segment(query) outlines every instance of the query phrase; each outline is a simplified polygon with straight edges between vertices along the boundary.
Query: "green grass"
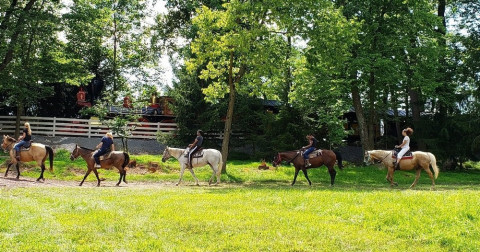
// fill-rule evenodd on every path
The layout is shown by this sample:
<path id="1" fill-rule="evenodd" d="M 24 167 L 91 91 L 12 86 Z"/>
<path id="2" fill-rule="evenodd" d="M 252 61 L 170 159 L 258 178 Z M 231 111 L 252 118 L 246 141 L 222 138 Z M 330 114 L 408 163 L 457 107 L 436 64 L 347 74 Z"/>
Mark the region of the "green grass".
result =
<path id="1" fill-rule="evenodd" d="M 260 171 L 256 168 L 261 162 L 234 161 L 228 163 L 228 174 L 222 174 L 222 185 L 209 187 L 205 184 L 212 174 L 209 167 L 195 169 L 202 186 L 198 187 L 193 186 L 193 179 L 189 172 L 185 173 L 183 186 L 136 186 L 132 184 L 121 187 L 48 187 L 0 188 L 0 251 L 478 251 L 480 247 L 480 172 L 475 170 L 462 172 L 441 172 L 436 182 L 438 190 L 430 191 L 430 178 L 423 172 L 416 190 L 407 190 L 415 175 L 410 172 L 395 172 L 395 179 L 400 185 L 391 190 L 385 179 L 385 171 L 373 166 L 365 167 L 348 166 L 342 171 L 338 171 L 335 187 L 329 187 L 329 176 L 325 168 L 308 170 L 313 186 L 309 187 L 303 174 L 299 174 L 296 186 L 290 186 L 294 171 L 291 166 L 283 166 L 275 170 Z M 67 161 L 68 155 L 60 153 L 56 157 L 53 175 L 46 171 L 46 179 L 80 181 L 85 171 L 85 164 L 81 159 L 74 162 Z M 150 182 L 155 185 L 178 180 L 178 162 L 172 160 L 162 164 L 161 172 L 142 174 L 127 174 L 127 180 Z M 113 185 L 118 179 L 118 172 L 101 170 L 101 176 L 108 179 L 101 184 Z M 136 156 L 137 163 L 160 162 L 160 156 Z M 21 176 L 39 177 L 39 169 L 32 169 Z M 92 175 L 86 183 L 94 184 L 96 179 Z"/>

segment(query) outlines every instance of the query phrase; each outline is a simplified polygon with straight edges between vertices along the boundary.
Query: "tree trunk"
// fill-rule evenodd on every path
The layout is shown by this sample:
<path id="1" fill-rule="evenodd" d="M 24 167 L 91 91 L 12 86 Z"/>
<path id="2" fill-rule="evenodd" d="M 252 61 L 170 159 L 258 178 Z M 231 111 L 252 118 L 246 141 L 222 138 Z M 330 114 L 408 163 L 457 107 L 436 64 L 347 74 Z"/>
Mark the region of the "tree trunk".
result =
<path id="1" fill-rule="evenodd" d="M 236 95 L 235 84 L 233 80 L 233 51 L 230 52 L 229 73 L 228 81 L 229 87 L 229 100 L 226 118 L 223 138 L 222 145 L 222 154 L 223 160 L 222 173 L 226 173 L 226 165 L 228 157 L 229 149 L 229 142 L 231 133 L 233 117 L 234 107 Z"/>
<path id="2" fill-rule="evenodd" d="M 361 142 L 363 150 L 364 151 L 373 149 L 373 144 L 371 144 L 368 140 L 368 135 L 366 121 L 365 119 L 362 105 L 358 86 L 353 81 L 351 88 L 353 103 L 358 123 Z"/>

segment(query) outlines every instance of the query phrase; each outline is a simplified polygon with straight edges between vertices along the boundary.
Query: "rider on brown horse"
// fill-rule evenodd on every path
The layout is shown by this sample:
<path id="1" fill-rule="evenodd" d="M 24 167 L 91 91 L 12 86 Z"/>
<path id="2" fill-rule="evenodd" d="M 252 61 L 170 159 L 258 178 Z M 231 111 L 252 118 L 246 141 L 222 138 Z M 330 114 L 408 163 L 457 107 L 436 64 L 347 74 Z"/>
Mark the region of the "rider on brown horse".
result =
<path id="1" fill-rule="evenodd" d="M 308 167 L 312 165 L 309 162 L 309 154 L 315 150 L 318 141 L 316 139 L 312 134 L 308 134 L 306 137 L 309 142 L 309 144 L 305 146 L 302 147 L 302 149 L 306 149 L 305 150 L 303 154 L 303 157 L 305 161 L 305 167 Z"/>

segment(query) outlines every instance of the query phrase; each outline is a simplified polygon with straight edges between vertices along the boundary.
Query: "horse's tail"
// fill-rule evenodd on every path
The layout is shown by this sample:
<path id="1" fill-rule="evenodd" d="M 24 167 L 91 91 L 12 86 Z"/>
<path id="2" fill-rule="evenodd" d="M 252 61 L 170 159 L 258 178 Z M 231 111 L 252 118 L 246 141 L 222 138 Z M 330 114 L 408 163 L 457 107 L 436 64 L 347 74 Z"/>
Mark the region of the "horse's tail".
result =
<path id="1" fill-rule="evenodd" d="M 122 168 L 124 168 L 128 165 L 130 160 L 129 157 L 128 153 L 124 152 L 123 151 L 124 157 L 124 161 L 122 165 Z"/>
<path id="2" fill-rule="evenodd" d="M 51 172 L 53 172 L 53 160 L 54 156 L 53 149 L 49 146 L 45 146 L 47 152 L 49 156 L 49 161 L 50 165 L 49 170 Z"/>
<path id="3" fill-rule="evenodd" d="M 338 167 L 341 169 L 343 169 L 344 165 L 343 167 L 342 161 L 343 159 L 341 154 L 339 153 L 341 152 L 336 151 L 332 151 L 335 153 L 337 161 L 338 161 Z"/>
<path id="4" fill-rule="evenodd" d="M 431 161 L 430 159 L 430 164 L 432 167 L 434 171 L 435 179 L 437 179 L 439 172 L 439 170 L 436 164 L 436 159 L 434 155 L 432 153 L 428 152 L 427 155 L 430 157 Z"/>

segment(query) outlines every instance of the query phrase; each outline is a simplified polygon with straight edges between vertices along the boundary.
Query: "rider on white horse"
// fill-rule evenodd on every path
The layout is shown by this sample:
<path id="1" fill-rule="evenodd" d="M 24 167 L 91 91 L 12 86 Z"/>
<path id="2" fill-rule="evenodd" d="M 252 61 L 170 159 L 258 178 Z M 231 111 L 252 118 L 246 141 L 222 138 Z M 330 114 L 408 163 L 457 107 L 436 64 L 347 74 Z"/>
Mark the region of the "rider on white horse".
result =
<path id="1" fill-rule="evenodd" d="M 192 144 L 187 145 L 190 149 L 188 154 L 188 158 L 186 166 L 188 168 L 192 168 L 192 164 L 191 163 L 193 154 L 199 150 L 200 149 L 203 142 L 203 131 L 199 129 L 198 131 L 197 129 L 197 136 Z"/>

